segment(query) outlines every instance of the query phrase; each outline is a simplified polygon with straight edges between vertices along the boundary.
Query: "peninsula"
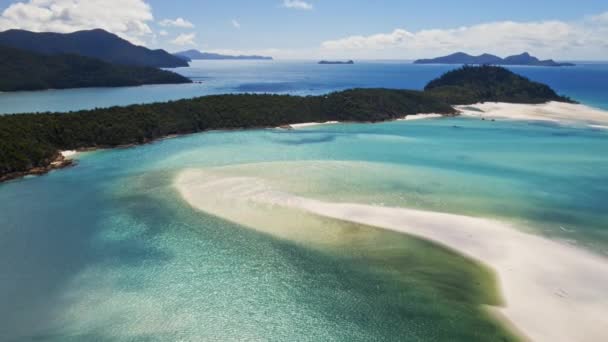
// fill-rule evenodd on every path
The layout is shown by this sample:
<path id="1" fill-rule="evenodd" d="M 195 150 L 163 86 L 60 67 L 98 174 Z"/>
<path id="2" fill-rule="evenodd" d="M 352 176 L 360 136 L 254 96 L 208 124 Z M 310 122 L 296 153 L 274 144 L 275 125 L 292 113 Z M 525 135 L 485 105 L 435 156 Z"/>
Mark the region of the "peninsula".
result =
<path id="1" fill-rule="evenodd" d="M 482 66 L 478 67 L 465 67 L 452 71 L 429 83 L 424 91 L 384 89 L 353 89 L 320 96 L 298 96 L 263 94 L 215 95 L 171 102 L 108 108 L 66 113 L 43 113 L 0 116 L 0 181 L 20 177 L 34 170 L 48 169 L 52 163 L 62 160 L 60 151 L 93 148 L 107 148 L 146 143 L 170 135 L 192 133 L 215 129 L 238 129 L 275 127 L 297 123 L 337 121 L 372 122 L 397 119 L 420 113 L 431 113 L 454 115 L 458 112 L 452 106 L 490 101 L 526 103 L 542 103 L 550 101 L 571 102 L 568 98 L 557 95 L 550 87 L 527 79 L 501 67 Z"/>
<path id="2" fill-rule="evenodd" d="M 476 56 L 470 55 L 462 52 L 458 52 L 453 54 L 446 56 L 429 59 L 421 59 L 414 61 L 414 64 L 461 64 L 484 65 L 520 66 L 547 66 L 551 67 L 574 66 L 572 63 L 563 63 L 557 62 L 551 59 L 547 60 L 541 60 L 525 52 L 521 54 L 510 56 L 503 58 L 490 54 L 484 54 Z"/>

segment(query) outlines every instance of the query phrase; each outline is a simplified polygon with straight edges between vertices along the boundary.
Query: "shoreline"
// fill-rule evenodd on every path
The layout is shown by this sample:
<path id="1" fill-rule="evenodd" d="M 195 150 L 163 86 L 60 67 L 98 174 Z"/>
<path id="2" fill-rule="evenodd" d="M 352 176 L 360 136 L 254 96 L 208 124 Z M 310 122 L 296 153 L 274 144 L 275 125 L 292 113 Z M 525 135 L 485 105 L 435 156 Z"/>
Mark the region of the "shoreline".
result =
<path id="1" fill-rule="evenodd" d="M 291 130 L 322 125 L 326 125 L 348 123 L 341 121 L 329 121 L 320 123 L 316 122 L 299 123 L 282 125 L 277 127 L 267 126 L 242 128 L 210 129 L 201 131 L 170 134 L 140 143 L 133 143 L 124 145 L 112 146 L 103 146 L 78 148 L 73 150 L 57 151 L 58 156 L 64 156 L 64 152 L 74 152 L 69 153 L 70 157 L 80 152 L 87 152 L 106 149 L 115 149 L 130 148 L 144 145 L 166 140 L 194 134 L 211 132 L 216 131 L 233 131 L 263 129 L 278 129 Z M 76 166 L 73 160 L 64 164 L 53 166 L 52 163 L 61 161 L 56 158 L 48 162 L 50 163 L 43 167 L 35 167 L 25 171 L 14 172 L 8 173 L 4 175 L 0 175 L 0 183 L 25 177 L 29 175 L 43 175 L 53 170 L 64 168 L 70 166 Z M 380 121 L 381 122 L 399 121 L 402 120 L 407 121 L 407 116 L 425 116 L 419 118 L 426 118 L 427 115 L 437 115 L 443 117 L 451 117 L 459 115 L 457 114 L 411 114 L 399 119 Z M 356 123 L 376 123 L 367 121 L 356 121 Z M 64 159 L 68 159 L 66 156 Z"/>
<path id="2" fill-rule="evenodd" d="M 421 120 L 461 116 L 465 117 L 487 119 L 493 121 L 499 119 L 517 121 L 542 121 L 556 123 L 562 125 L 584 126 L 592 129 L 603 130 L 608 130 L 608 111 L 581 104 L 550 101 L 542 104 L 526 104 L 499 102 L 487 102 L 468 105 L 457 105 L 453 106 L 455 113 L 448 114 L 426 113 L 409 114 L 397 119 L 385 120 L 380 122 Z M 78 148 L 75 152 L 83 152 L 104 149 L 129 148 L 187 135 L 222 130 L 230 131 L 235 130 L 266 129 L 272 128 L 277 129 L 292 130 L 317 126 L 347 123 L 377 123 L 366 121 L 328 121 L 324 122 L 310 122 L 286 124 L 274 127 L 268 126 L 225 129 L 210 129 L 201 131 L 170 134 L 140 143 L 135 143 L 116 146 L 105 146 Z M 34 167 L 29 170 L 9 173 L 4 175 L 0 175 L 0 183 L 24 177 L 30 175 L 42 175 L 56 169 L 73 166 L 73 162 L 60 166 L 52 166 L 51 164 L 59 160 L 51 160 L 48 165 L 41 167 Z"/>
<path id="3" fill-rule="evenodd" d="M 499 292 L 506 302 L 504 307 L 488 306 L 488 311 L 497 319 L 504 319 L 513 326 L 514 330 L 535 341 L 605 341 L 608 337 L 608 331 L 602 328 L 608 325 L 608 298 L 605 294 L 608 284 L 608 260 L 604 257 L 578 247 L 540 236 L 524 232 L 509 224 L 489 219 L 403 208 L 394 208 L 362 204 L 329 202 L 306 198 L 279 191 L 260 178 L 224 176 L 200 170 L 189 170 L 181 171 L 174 180 L 174 185 L 183 199 L 194 208 L 222 218 L 222 212 L 213 207 L 208 207 L 209 194 L 216 194 L 229 203 L 240 200 L 253 205 L 260 204 L 290 208 L 325 217 L 367 225 L 407 234 L 435 242 L 488 266 L 496 272 Z"/>
<path id="4" fill-rule="evenodd" d="M 75 166 L 76 164 L 75 160 L 72 158 L 76 151 L 69 151 L 74 153 L 63 154 L 68 151 L 61 151 L 56 154 L 52 159 L 50 159 L 47 165 L 43 166 L 34 167 L 28 170 L 16 172 L 8 173 L 4 175 L 0 175 L 0 183 L 18 179 L 23 178 L 29 176 L 41 176 L 47 174 L 52 171 Z"/>
<path id="5" fill-rule="evenodd" d="M 487 102 L 468 105 L 459 105 L 453 107 L 463 116 L 468 117 L 494 120 L 499 119 L 517 121 L 536 121 L 553 123 L 565 126 L 586 127 L 596 129 L 608 129 L 608 111 L 582 104 L 576 104 L 552 101 L 541 104 L 525 104 L 498 102 Z"/>

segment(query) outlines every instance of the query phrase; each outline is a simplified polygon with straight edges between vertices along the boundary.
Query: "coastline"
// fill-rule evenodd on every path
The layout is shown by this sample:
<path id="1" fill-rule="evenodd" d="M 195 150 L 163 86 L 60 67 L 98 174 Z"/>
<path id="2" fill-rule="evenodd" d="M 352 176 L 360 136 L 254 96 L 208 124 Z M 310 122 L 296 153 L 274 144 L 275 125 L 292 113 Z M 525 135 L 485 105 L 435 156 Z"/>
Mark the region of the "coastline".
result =
<path id="1" fill-rule="evenodd" d="M 524 104 L 497 102 L 488 102 L 465 105 L 454 106 L 455 109 L 459 111 L 462 116 L 485 119 L 496 119 L 520 121 L 538 121 L 558 124 L 568 126 L 581 126 L 599 129 L 608 129 L 608 111 L 581 104 L 575 104 L 551 101 L 541 104 Z"/>
<path id="2" fill-rule="evenodd" d="M 323 125 L 340 124 L 346 122 L 336 121 L 327 121 L 325 122 L 314 122 L 287 124 L 276 127 L 268 126 L 242 128 L 210 129 L 194 132 L 190 132 L 175 134 L 170 134 L 139 143 L 135 143 L 123 145 L 113 146 L 84 147 L 73 150 L 57 151 L 57 157 L 49 161 L 47 165 L 40 167 L 35 167 L 25 171 L 14 172 L 3 175 L 0 175 L 0 183 L 11 180 L 22 178 L 29 175 L 42 175 L 54 170 L 71 166 L 75 166 L 75 162 L 69 158 L 80 152 L 87 152 L 105 149 L 118 149 L 135 147 L 169 139 L 195 134 L 216 131 L 231 131 L 261 129 L 278 129 L 291 130 Z M 396 120 L 402 120 L 409 121 L 409 120 L 440 117 L 451 117 L 459 115 L 457 114 L 412 114 Z M 366 121 L 355 121 L 359 123 L 373 123 Z M 416 118 L 407 119 L 410 115 Z M 393 120 L 386 120 L 381 122 L 395 121 Z"/>
<path id="3" fill-rule="evenodd" d="M 0 183 L 21 178 L 28 176 L 39 176 L 44 175 L 52 171 L 74 166 L 77 164 L 72 158 L 76 151 L 63 151 L 55 154 L 53 158 L 49 159 L 47 165 L 34 167 L 26 171 L 23 171 L 8 173 L 4 175 L 0 175 Z M 71 153 L 64 153 L 69 152 Z"/>
<path id="4" fill-rule="evenodd" d="M 460 116 L 492 120 L 533 121 L 548 122 L 563 125 L 579 127 L 581 126 L 599 130 L 608 130 L 608 111 L 581 104 L 550 101 L 542 104 L 526 104 L 499 102 L 486 102 L 467 105 L 457 105 L 453 106 L 455 113 L 450 114 L 424 113 L 410 114 L 396 119 L 386 120 L 380 122 L 397 121 L 408 121 Z M 0 176 L 0 182 L 21 178 L 30 175 L 43 175 L 53 170 L 75 165 L 72 161 L 68 162 L 58 159 L 48 160 L 47 166 L 35 167 L 28 170 L 10 173 Z M 91 151 L 101 149 L 128 148 L 196 133 L 203 133 L 219 129 L 209 129 L 201 131 L 171 134 L 139 143 L 115 146 L 103 146 L 79 148 L 77 152 Z M 227 129 L 228 130 L 255 129 L 265 129 L 270 128 L 290 130 L 299 129 L 323 125 L 347 123 L 343 121 L 327 121 L 325 122 L 310 122 L 286 124 L 275 127 L 266 126 L 245 128 Z M 346 121 L 361 123 L 374 123 L 367 121 Z M 58 155 L 63 154 L 58 150 Z"/>
<path id="5" fill-rule="evenodd" d="M 254 209 L 257 204 L 290 208 L 325 217 L 372 226 L 407 234 L 432 241 L 478 261 L 495 270 L 499 284 L 499 289 L 506 302 L 504 307 L 488 307 L 488 311 L 498 319 L 504 319 L 526 337 L 539 341 L 605 341 L 608 334 L 602 327 L 608 326 L 608 318 L 604 314 L 608 309 L 608 299 L 605 295 L 605 290 L 608 286 L 608 262 L 606 258 L 565 243 L 524 232 L 506 223 L 483 218 L 418 210 L 349 203 L 336 203 L 301 197 L 274 189 L 270 184 L 259 178 L 230 176 L 199 170 L 184 170 L 176 176 L 174 185 L 183 199 L 196 209 L 222 217 L 223 212 L 214 204 L 210 206 L 209 194 L 218 194 L 210 197 L 231 203 L 237 200 L 252 204 Z"/>

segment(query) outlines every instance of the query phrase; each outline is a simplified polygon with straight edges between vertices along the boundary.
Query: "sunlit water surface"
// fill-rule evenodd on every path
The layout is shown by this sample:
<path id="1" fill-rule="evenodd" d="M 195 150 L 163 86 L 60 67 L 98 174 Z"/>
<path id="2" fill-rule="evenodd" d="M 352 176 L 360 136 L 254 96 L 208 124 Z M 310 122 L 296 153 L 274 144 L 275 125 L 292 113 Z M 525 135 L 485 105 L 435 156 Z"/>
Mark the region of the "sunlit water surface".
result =
<path id="1" fill-rule="evenodd" d="M 253 340 L 315 341 L 422 340 L 509 340 L 513 337 L 485 311 L 484 306 L 502 304 L 490 269 L 434 244 L 403 235 L 279 208 L 265 210 L 261 217 L 250 216 L 266 225 L 235 223 L 195 210 L 182 200 L 173 185 L 177 173 L 190 167 L 263 178 L 295 194 L 318 199 L 412 208 L 487 217 L 512 222 L 519 228 L 608 255 L 608 231 L 605 218 L 608 211 L 608 131 L 528 123 L 491 122 L 460 118 L 403 122 L 317 126 L 297 131 L 265 130 L 203 133 L 166 140 L 135 148 L 80 154 L 77 167 L 0 185 L 0 340 L 82 341 Z M 300 94 L 317 93 L 355 86 L 420 87 L 446 67 L 359 64 L 354 71 L 327 69 L 311 72 L 315 65 L 279 63 L 274 66 L 216 64 L 184 71 L 206 77 L 208 84 L 159 87 L 159 100 L 182 87 L 203 93 L 245 91 L 281 91 Z M 567 94 L 600 106 L 608 101 L 593 90 L 576 92 L 575 86 L 554 75 L 575 71 L 547 71 Z M 60 91 L 56 109 L 90 104 L 85 95 L 96 90 Z M 116 104 L 141 100 L 143 88 L 119 89 Z M 536 68 L 521 68 L 523 73 L 551 78 Z M 30 92 L 13 96 L 41 96 Z M 110 101 L 102 95 L 95 101 Z"/>

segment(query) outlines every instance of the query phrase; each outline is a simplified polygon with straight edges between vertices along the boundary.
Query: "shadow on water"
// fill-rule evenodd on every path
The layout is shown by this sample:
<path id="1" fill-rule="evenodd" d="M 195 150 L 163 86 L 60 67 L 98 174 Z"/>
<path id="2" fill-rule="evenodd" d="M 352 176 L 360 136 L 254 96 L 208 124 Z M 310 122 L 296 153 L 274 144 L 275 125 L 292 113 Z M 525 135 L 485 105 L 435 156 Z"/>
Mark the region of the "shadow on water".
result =
<path id="1" fill-rule="evenodd" d="M 70 169 L 44 176 L 3 184 L 0 188 L 0 201 L 2 208 L 0 219 L 0 272 L 2 279 L 0 286 L 0 340 L 36 339 L 37 334 L 53 328 L 51 323 L 68 303 L 64 297 L 64 292 L 74 277 L 86 269 L 95 265 L 118 262 L 128 265 L 136 265 L 147 259 L 162 263 L 170 260 L 170 255 L 139 240 L 107 241 L 101 245 L 95 242 L 99 234 L 106 229 L 105 218 L 115 213 L 115 207 L 122 203 L 111 203 L 102 193 L 100 185 L 70 180 Z M 28 210 L 22 210 L 25 203 Z"/>

